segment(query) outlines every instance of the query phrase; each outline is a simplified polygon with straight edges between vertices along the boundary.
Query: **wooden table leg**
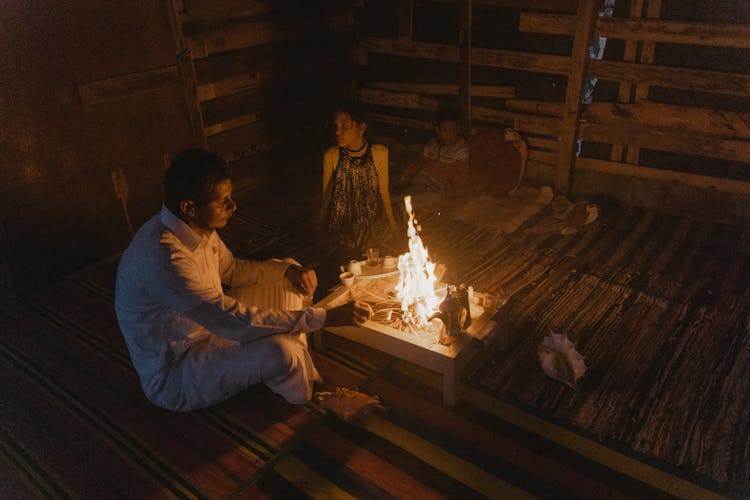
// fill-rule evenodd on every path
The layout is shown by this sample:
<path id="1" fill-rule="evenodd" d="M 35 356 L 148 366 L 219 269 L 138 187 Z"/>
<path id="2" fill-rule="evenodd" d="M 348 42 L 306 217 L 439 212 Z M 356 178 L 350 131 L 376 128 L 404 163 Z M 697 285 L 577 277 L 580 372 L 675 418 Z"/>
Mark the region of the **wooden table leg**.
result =
<path id="1" fill-rule="evenodd" d="M 456 368 L 454 363 L 450 362 L 445 364 L 443 372 L 443 401 L 446 406 L 454 407 L 457 403 L 458 396 L 457 394 Z"/>

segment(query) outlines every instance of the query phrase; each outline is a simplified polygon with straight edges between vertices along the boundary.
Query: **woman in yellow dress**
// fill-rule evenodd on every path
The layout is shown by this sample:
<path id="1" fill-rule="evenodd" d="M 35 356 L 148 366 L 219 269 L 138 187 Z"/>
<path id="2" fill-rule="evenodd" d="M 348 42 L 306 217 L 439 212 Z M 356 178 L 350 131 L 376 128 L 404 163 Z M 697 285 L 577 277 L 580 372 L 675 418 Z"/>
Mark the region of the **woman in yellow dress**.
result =
<path id="1" fill-rule="evenodd" d="M 382 145 L 372 144 L 366 139 L 367 119 L 363 107 L 356 103 L 342 103 L 334 112 L 337 146 L 332 147 L 325 152 L 323 160 L 323 193 L 321 209 L 321 219 L 330 243 L 338 248 L 339 252 L 350 257 L 360 256 L 367 247 L 390 248 L 396 227 L 393 216 L 389 191 L 388 164 L 388 148 Z"/>

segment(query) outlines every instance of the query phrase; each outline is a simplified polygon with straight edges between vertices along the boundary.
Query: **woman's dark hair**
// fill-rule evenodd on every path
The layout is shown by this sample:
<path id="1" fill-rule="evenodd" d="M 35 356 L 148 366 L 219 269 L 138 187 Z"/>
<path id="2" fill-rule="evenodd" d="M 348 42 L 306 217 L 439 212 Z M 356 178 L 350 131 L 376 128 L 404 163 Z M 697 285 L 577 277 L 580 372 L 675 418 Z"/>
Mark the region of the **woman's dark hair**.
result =
<path id="1" fill-rule="evenodd" d="M 357 101 L 342 101 L 334 108 L 334 114 L 339 113 L 347 114 L 354 121 L 360 123 L 367 123 L 368 121 L 367 110 L 364 104 Z"/>
<path id="2" fill-rule="evenodd" d="M 165 176 L 164 187 L 165 205 L 177 216 L 180 212 L 179 206 L 182 201 L 192 201 L 199 205 L 208 203 L 212 189 L 220 181 L 231 179 L 231 169 L 221 157 L 205 150 L 196 148 L 182 151 L 175 158 L 170 165 Z"/>

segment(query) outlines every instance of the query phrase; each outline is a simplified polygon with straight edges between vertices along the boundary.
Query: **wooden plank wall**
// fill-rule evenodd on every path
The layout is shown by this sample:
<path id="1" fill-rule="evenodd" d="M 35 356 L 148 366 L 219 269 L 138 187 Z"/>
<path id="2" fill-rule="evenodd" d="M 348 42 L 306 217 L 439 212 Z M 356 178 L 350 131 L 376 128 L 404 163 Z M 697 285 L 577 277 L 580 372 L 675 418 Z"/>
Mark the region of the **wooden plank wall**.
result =
<path id="1" fill-rule="evenodd" d="M 460 104 L 463 116 L 476 127 L 515 127 L 529 140 L 529 176 L 534 182 L 554 184 L 558 192 L 576 195 L 611 194 L 627 202 L 668 211 L 748 223 L 750 219 L 750 31 L 750 8 L 747 3 L 718 0 L 710 2 L 682 2 L 663 0 L 617 0 L 613 17 L 598 16 L 591 1 L 579 1 L 467 0 L 391 0 L 393 16 L 389 17 L 383 2 L 365 2 L 371 16 L 394 21 L 392 31 L 366 20 L 358 47 L 363 99 L 373 107 L 373 117 L 393 136 L 415 129 L 430 130 L 435 109 L 442 103 Z M 587 40 L 592 36 L 608 38 L 603 60 L 589 60 Z M 582 105 L 583 80 L 597 78 L 593 102 Z M 438 18 L 455 20 L 435 30 Z M 468 51 L 459 44 L 467 38 L 472 45 Z"/>
<path id="2" fill-rule="evenodd" d="M 168 2 L 103 0 L 94 2 L 66 2 L 42 0 L 33 2 L 3 2 L 0 8 L 0 67 L 0 195 L 0 285 L 3 289 L 0 297 L 29 295 L 95 261 L 122 251 L 140 225 L 160 208 L 165 163 L 178 151 L 192 144 L 183 92 L 183 82 L 176 62 Z"/>
<path id="3" fill-rule="evenodd" d="M 304 177 L 311 172 L 302 165 L 315 161 L 318 165 L 327 130 L 321 130 L 326 114 L 336 100 L 356 95 L 356 72 L 354 68 L 354 1 L 326 1 L 172 0 L 185 50 L 194 75 L 196 108 L 199 112 L 199 128 L 207 147 L 225 157 L 234 167 L 235 186 L 239 188 L 280 178 Z"/>

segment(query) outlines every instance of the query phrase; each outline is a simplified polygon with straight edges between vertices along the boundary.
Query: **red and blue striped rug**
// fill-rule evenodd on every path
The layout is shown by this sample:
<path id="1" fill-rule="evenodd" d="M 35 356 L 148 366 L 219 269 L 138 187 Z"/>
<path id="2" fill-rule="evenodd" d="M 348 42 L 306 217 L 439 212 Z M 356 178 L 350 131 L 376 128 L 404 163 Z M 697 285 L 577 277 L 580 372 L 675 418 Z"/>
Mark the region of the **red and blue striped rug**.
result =
<path id="1" fill-rule="evenodd" d="M 423 236 L 435 259 L 448 265 L 448 279 L 472 283 L 478 290 L 502 288 L 509 300 L 498 316 L 510 332 L 507 345 L 493 344 L 473 359 L 464 377 L 460 403 L 454 408 L 442 406 L 439 375 L 332 336 L 326 352 L 314 355 L 328 387 L 343 386 L 378 395 L 387 409 L 349 424 L 310 405 L 293 407 L 260 386 L 211 409 L 179 415 L 158 409 L 144 399 L 115 321 L 112 296 L 116 261 L 104 262 L 23 303 L 3 308 L 0 341 L 0 373 L 4 395 L 0 400 L 0 497 L 258 498 L 663 498 L 744 497 L 748 492 L 750 470 L 747 451 L 750 420 L 747 334 L 750 298 L 747 267 L 750 231 L 614 206 L 605 209 L 597 223 L 574 235 L 518 233 L 501 237 L 434 213 L 422 216 Z M 536 359 L 536 341 L 550 330 L 570 335 L 590 366 L 577 392 L 542 375 Z M 235 249 L 247 248 L 248 241 L 273 233 L 262 251 L 312 260 L 308 245 L 274 225 L 264 226 L 243 213 L 224 235 Z"/>

